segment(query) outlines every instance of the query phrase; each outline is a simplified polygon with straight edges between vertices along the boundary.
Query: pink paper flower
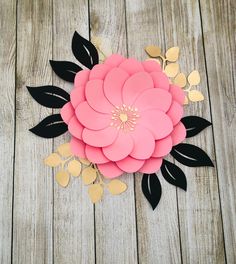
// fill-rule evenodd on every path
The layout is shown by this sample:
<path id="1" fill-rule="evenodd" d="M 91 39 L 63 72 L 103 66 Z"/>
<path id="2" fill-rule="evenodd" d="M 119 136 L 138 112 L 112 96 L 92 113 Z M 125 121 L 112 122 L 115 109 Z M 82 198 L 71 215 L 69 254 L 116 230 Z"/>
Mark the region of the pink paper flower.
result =
<path id="1" fill-rule="evenodd" d="M 71 135 L 71 147 L 74 154 L 82 158 L 86 158 L 97 165 L 99 170 L 105 177 L 112 178 L 119 176 L 125 172 L 133 172 L 152 173 L 158 171 L 162 163 L 163 157 L 170 153 L 173 146 L 183 141 L 186 136 L 186 129 L 180 121 L 183 114 L 184 93 L 180 88 L 169 83 L 167 76 L 163 73 L 159 64 L 154 61 L 148 61 L 140 62 L 132 58 L 127 59 L 119 55 L 114 54 L 107 59 L 104 63 L 94 66 L 92 70 L 83 70 L 77 73 L 75 78 L 74 87 L 70 95 L 71 101 L 62 107 L 61 114 L 64 122 L 68 124 L 68 129 Z"/>

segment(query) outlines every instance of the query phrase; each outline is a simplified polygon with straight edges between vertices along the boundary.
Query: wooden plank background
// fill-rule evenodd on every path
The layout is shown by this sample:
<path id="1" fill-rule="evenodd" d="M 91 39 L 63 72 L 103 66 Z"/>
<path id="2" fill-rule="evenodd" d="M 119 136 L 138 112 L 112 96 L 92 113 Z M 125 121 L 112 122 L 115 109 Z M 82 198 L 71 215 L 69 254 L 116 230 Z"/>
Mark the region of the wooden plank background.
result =
<path id="1" fill-rule="evenodd" d="M 96 263 L 101 264 L 168 263 L 218 263 L 236 263 L 236 145 L 235 141 L 236 123 L 235 61 L 236 57 L 235 21 L 236 5 L 234 0 L 77 0 L 72 0 L 1 0 L 0 9 L 0 102 L 1 106 L 0 119 L 0 264 L 17 263 Z M 163 49 L 177 45 L 181 48 L 181 70 L 188 73 L 194 69 L 199 69 L 202 81 L 200 88 L 207 100 L 186 107 L 186 115 L 195 114 L 212 121 L 213 127 L 207 129 L 199 135 L 187 141 L 201 147 L 209 153 L 215 164 L 215 168 L 188 168 L 180 165 L 188 177 L 188 191 L 184 192 L 164 182 L 160 174 L 160 178 L 163 188 L 163 196 L 157 209 L 153 212 L 144 197 L 140 188 L 141 174 L 129 174 L 122 176 L 130 188 L 125 194 L 115 197 L 106 196 L 101 203 L 94 206 L 89 201 L 86 188 L 78 181 L 74 179 L 66 189 L 58 187 L 53 178 L 54 172 L 42 164 L 42 160 L 58 145 L 68 140 L 69 136 L 65 135 L 53 140 L 38 138 L 27 130 L 52 112 L 33 101 L 27 92 L 26 85 L 33 86 L 53 84 L 70 91 L 72 86 L 58 78 L 52 71 L 49 64 L 49 59 L 75 61 L 71 52 L 71 39 L 75 30 L 85 37 L 96 36 L 109 38 L 114 52 L 142 60 L 146 58 L 144 47 L 150 44 L 160 45 Z"/>

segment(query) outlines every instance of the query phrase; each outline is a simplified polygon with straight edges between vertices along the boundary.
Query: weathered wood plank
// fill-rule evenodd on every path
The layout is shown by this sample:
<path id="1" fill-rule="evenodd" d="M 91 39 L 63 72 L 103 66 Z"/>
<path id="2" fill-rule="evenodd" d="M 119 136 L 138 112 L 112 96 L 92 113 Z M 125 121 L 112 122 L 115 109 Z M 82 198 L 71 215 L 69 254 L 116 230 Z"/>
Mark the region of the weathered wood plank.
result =
<path id="1" fill-rule="evenodd" d="M 1 86 L 0 93 L 0 103 L 1 107 L 0 116 L 0 163 L 1 167 L 0 180 L 0 263 L 5 263 L 7 264 L 11 262 L 11 245 L 12 223 L 12 201 L 13 179 L 14 140 L 14 133 L 15 103 L 14 96 L 15 98 L 15 47 L 16 29 L 15 31 L 16 23 L 16 3 L 13 1 L 3 1 L 0 6 L 0 30 L 1 34 L 0 45 L 0 72 L 1 70 L 0 79 Z"/>
<path id="2" fill-rule="evenodd" d="M 139 250 L 139 263 L 157 263 L 159 259 L 163 263 L 181 263 L 181 255 L 178 225 L 177 203 L 176 196 L 176 189 L 166 183 L 160 173 L 158 174 L 162 185 L 162 197 L 157 209 L 153 212 L 141 190 L 141 184 L 142 174 L 136 174 L 135 178 L 136 192 L 137 218 L 138 242 Z M 161 10 L 161 1 L 140 1 L 128 0 L 126 6 L 127 19 L 128 49 L 129 57 L 134 57 L 138 59 L 143 60 L 147 58 L 144 49 L 147 46 L 152 44 L 165 48 L 165 33 L 163 29 L 163 26 Z"/>
<path id="3" fill-rule="evenodd" d="M 32 99 L 26 89 L 26 85 L 33 86 L 39 86 L 51 83 L 51 71 L 48 61 L 52 54 L 52 6 L 50 0 L 40 1 L 18 0 L 17 35 L 17 75 L 16 98 L 16 138 L 15 171 L 13 233 L 13 263 L 52 263 L 52 215 L 53 189 L 52 171 L 44 165 L 42 161 L 52 149 L 52 140 L 43 139 L 32 134 L 28 130 L 44 118 L 53 112 L 41 106 Z"/>
<path id="4" fill-rule="evenodd" d="M 183 168 L 188 180 L 188 189 L 186 193 L 178 189 L 178 197 L 180 225 L 182 248 L 183 263 L 224 263 L 225 259 L 224 250 L 224 244 L 222 232 L 221 211 L 219 201 L 217 174 L 216 168 L 190 168 L 180 165 Z M 181 70 L 188 74 L 194 69 L 198 69 L 201 77 L 201 84 L 197 89 L 201 90 L 205 96 L 206 100 L 198 103 L 193 103 L 186 107 L 185 115 L 196 115 L 211 120 L 210 108 L 204 59 L 201 24 L 198 1 L 167 0 L 163 2 L 163 13 L 165 36 L 167 47 L 178 45 L 180 47 L 182 56 L 180 60 Z M 186 140 L 186 142 L 191 143 L 204 149 L 214 161 L 215 157 L 212 129 L 208 128 L 198 136 Z"/>
<path id="5" fill-rule="evenodd" d="M 118 196 L 111 196 L 107 191 L 102 201 L 95 206 L 96 236 L 96 262 L 101 264 L 110 263 L 137 263 L 136 227 L 135 218 L 134 187 L 133 174 L 125 174 L 121 179 L 128 184 L 128 190 L 124 193 Z M 91 34 L 95 36 L 107 38 L 111 40 L 113 53 L 118 53 L 124 55 L 127 53 L 126 46 L 125 12 L 124 0 L 109 1 L 105 0 L 103 1 L 90 1 Z"/>
<path id="6" fill-rule="evenodd" d="M 211 102 L 214 135 L 215 141 L 217 167 L 218 169 L 219 183 L 223 221 L 226 256 L 228 263 L 236 263 L 236 176 L 236 168 L 235 164 L 236 150 L 235 136 L 236 126 L 235 120 L 236 108 L 235 86 L 236 46 L 235 32 L 236 24 L 236 10 L 235 1 L 222 1 L 200 1 L 205 49 L 206 64 L 208 76 L 209 90 Z"/>
<path id="7" fill-rule="evenodd" d="M 93 206 L 87 194 L 87 187 L 83 185 L 81 178 L 74 178 L 72 177 L 67 188 L 63 189 L 55 181 L 54 186 L 54 259 L 55 263 L 94 263 L 95 254 L 94 253 L 94 213 Z M 89 38 L 88 16 L 88 5 L 87 0 L 76 1 L 70 0 L 68 1 L 54 1 L 53 6 L 53 60 L 67 60 L 77 62 L 73 55 L 71 49 L 71 41 L 75 30 L 83 36 Z M 53 84 L 62 88 L 70 92 L 73 86 L 73 85 L 60 79 L 59 77 L 54 74 L 53 77 Z M 54 146 L 55 150 L 60 144 L 70 141 L 70 137 L 68 133 L 54 140 Z"/>

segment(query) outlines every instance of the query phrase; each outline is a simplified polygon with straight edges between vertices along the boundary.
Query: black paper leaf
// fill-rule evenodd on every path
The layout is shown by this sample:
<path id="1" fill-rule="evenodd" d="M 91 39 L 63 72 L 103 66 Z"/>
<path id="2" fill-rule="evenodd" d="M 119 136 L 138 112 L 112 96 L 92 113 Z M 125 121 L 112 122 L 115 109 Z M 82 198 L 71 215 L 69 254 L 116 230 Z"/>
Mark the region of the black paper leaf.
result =
<path id="1" fill-rule="evenodd" d="M 53 138 L 61 135 L 67 131 L 67 126 L 63 121 L 60 114 L 53 114 L 55 115 L 51 115 L 42 120 L 39 124 L 29 130 L 33 133 L 41 137 L 46 138 Z"/>
<path id="2" fill-rule="evenodd" d="M 71 82 L 72 82 L 73 84 L 76 73 L 82 70 L 82 68 L 76 64 L 72 62 L 66 61 L 56 61 L 50 60 L 50 64 L 54 72 L 61 78 L 66 81 Z"/>
<path id="3" fill-rule="evenodd" d="M 64 104 L 65 104 L 70 100 L 70 96 L 67 92 L 60 88 L 55 86 L 49 85 L 47 86 L 35 87 L 31 87 L 27 86 L 27 88 L 32 97 L 41 105 L 51 108 L 62 108 Z"/>
<path id="4" fill-rule="evenodd" d="M 186 144 L 182 143 L 177 145 L 172 148 L 171 154 L 175 159 L 181 163 L 190 167 L 210 166 L 213 167 L 215 167 L 214 166 L 210 158 L 209 157 L 203 150 L 196 146 L 190 144 Z"/>
<path id="5" fill-rule="evenodd" d="M 153 209 L 154 210 L 157 206 L 159 202 L 161 197 L 162 191 L 161 185 L 157 175 L 154 173 L 152 174 L 144 174 L 142 180 L 142 190 L 144 195 L 148 201 L 151 205 Z"/>
<path id="6" fill-rule="evenodd" d="M 172 163 L 168 161 L 163 159 L 163 162 L 161 167 L 161 171 L 163 176 L 167 182 L 182 189 L 186 191 L 187 189 L 187 184 L 186 177 L 184 173 L 179 167 Z"/>
<path id="7" fill-rule="evenodd" d="M 207 127 L 211 125 L 211 122 L 210 122 L 203 118 L 196 116 L 189 116 L 182 118 L 181 121 L 184 125 L 186 129 L 187 133 L 187 138 L 190 137 L 197 135 L 199 133 Z"/>
<path id="8" fill-rule="evenodd" d="M 99 60 L 98 53 L 96 48 L 91 42 L 84 38 L 75 31 L 75 32 L 72 39 L 72 51 L 74 55 L 79 62 L 91 70 L 94 65 L 98 64 Z"/>

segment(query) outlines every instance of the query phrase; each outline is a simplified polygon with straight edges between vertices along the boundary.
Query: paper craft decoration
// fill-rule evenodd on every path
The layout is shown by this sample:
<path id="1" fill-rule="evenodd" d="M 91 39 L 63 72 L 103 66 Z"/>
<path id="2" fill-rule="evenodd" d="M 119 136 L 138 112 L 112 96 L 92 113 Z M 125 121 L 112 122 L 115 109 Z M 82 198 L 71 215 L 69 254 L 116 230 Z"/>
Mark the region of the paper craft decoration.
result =
<path id="1" fill-rule="evenodd" d="M 166 52 L 166 59 L 162 56 L 158 47 L 150 46 L 146 48 L 147 53 L 153 57 L 162 57 L 164 67 L 154 60 L 139 61 L 134 58 L 126 58 L 118 54 L 112 54 L 102 63 L 98 64 L 99 58 L 97 50 L 93 44 L 75 32 L 72 41 L 72 52 L 81 65 L 66 61 L 49 61 L 53 70 L 61 79 L 74 83 L 74 87 L 69 94 L 62 89 L 54 86 L 28 87 L 31 96 L 40 104 L 46 107 L 61 109 L 59 113 L 47 117 L 37 125 L 29 130 L 35 134 L 45 138 L 56 137 L 68 131 L 71 136 L 70 143 L 66 143 L 58 147 L 57 151 L 46 158 L 44 163 L 52 167 L 61 167 L 56 175 L 56 180 L 62 187 L 66 187 L 69 183 L 71 175 L 77 178 L 80 174 L 85 185 L 89 185 L 88 192 L 91 199 L 94 203 L 102 199 L 104 187 L 112 194 L 119 194 L 125 191 L 127 187 L 118 177 L 125 173 L 132 173 L 139 172 L 143 173 L 142 191 L 154 210 L 160 201 L 162 191 L 160 181 L 156 172 L 160 170 L 166 181 L 187 191 L 187 183 L 185 173 L 176 165 L 166 160 L 169 154 L 182 164 L 192 167 L 205 166 L 213 166 L 212 162 L 205 152 L 194 145 L 182 143 L 186 137 L 194 136 L 212 124 L 201 117 L 189 116 L 183 118 L 185 97 L 185 92 L 182 88 L 187 82 L 181 73 L 177 75 L 179 67 L 175 62 L 179 55 L 179 48 L 175 47 L 170 49 Z M 199 83 L 200 79 L 197 71 L 193 71 L 187 78 L 191 86 Z M 176 77 L 172 83 L 168 77 Z M 171 64 L 165 64 L 168 60 Z"/>

